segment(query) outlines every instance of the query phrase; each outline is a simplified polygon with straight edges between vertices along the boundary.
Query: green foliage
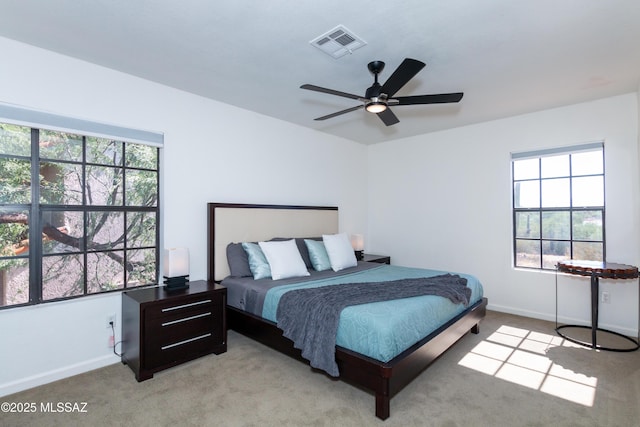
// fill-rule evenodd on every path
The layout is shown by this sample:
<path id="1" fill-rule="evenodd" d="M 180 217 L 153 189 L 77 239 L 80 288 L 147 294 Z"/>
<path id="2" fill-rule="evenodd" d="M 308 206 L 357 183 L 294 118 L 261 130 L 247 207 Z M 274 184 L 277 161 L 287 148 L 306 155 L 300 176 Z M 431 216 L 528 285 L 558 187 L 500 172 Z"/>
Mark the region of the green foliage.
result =
<path id="1" fill-rule="evenodd" d="M 0 158 L 0 204 L 26 204 L 30 202 L 31 173 L 29 161 L 15 158 Z"/>
<path id="2" fill-rule="evenodd" d="M 29 157 L 31 153 L 31 132 L 30 128 L 16 125 L 0 123 L 0 154 L 19 156 Z"/>
<path id="3" fill-rule="evenodd" d="M 539 212 L 516 212 L 516 231 L 517 245 L 516 250 L 519 256 L 529 259 L 540 259 L 540 240 L 535 240 L 542 238 L 542 254 L 546 257 L 566 258 L 571 255 L 570 242 L 573 238 L 573 258 L 598 261 L 603 261 L 603 235 L 602 210 L 565 210 L 561 211 L 542 211 L 542 233 L 540 233 Z"/>
<path id="4" fill-rule="evenodd" d="M 28 238 L 28 227 L 26 224 L 16 223 L 4 223 L 0 225 L 0 255 L 5 256 L 10 256 L 14 255 L 12 245 Z M 2 215 L 1 211 L 0 215 Z"/>
<path id="5" fill-rule="evenodd" d="M 126 166 L 136 168 L 153 170 L 157 170 L 157 149 L 151 146 L 132 144 L 126 146 Z"/>
<path id="6" fill-rule="evenodd" d="M 132 269 L 128 271 L 129 276 L 128 279 L 128 284 L 132 286 L 146 284 L 154 280 L 156 276 L 155 261 L 155 249 L 148 249 L 146 250 L 135 251 L 142 254 L 142 259 L 139 261 L 132 264 Z"/>

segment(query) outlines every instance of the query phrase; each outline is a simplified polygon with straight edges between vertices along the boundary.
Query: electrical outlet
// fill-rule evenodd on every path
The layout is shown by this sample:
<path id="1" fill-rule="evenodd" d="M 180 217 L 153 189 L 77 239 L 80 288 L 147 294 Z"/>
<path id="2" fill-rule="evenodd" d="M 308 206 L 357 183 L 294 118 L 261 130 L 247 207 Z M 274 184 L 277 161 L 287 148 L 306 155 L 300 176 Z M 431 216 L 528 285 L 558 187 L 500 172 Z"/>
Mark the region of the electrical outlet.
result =
<path id="1" fill-rule="evenodd" d="M 601 294 L 601 302 L 606 304 L 610 303 L 610 296 L 609 292 L 605 291 L 602 291 Z"/>
<path id="2" fill-rule="evenodd" d="M 113 327 L 115 330 L 116 322 L 116 316 L 115 314 L 111 314 L 107 316 L 106 321 L 106 328 L 111 329 L 113 323 Z"/>
<path id="3" fill-rule="evenodd" d="M 107 347 L 109 348 L 113 348 L 114 346 L 115 339 L 114 335 L 115 333 L 116 319 L 116 315 L 114 314 L 109 314 L 111 315 L 107 315 L 106 321 L 106 325 L 108 332 L 108 338 Z"/>

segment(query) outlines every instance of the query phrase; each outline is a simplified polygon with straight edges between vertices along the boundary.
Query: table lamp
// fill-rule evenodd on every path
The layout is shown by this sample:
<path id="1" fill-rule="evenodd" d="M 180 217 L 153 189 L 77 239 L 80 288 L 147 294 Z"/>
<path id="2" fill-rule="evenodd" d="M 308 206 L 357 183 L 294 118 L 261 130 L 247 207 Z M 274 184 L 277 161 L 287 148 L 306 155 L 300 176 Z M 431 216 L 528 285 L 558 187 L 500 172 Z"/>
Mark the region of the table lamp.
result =
<path id="1" fill-rule="evenodd" d="M 355 255 L 357 260 L 362 260 L 363 258 L 364 242 L 363 235 L 361 234 L 355 234 L 351 236 L 351 244 L 354 250 Z"/>
<path id="2" fill-rule="evenodd" d="M 189 279 L 189 253 L 188 248 L 170 248 L 164 250 L 163 269 L 164 284 L 166 285 L 166 289 L 169 291 L 187 288 Z"/>

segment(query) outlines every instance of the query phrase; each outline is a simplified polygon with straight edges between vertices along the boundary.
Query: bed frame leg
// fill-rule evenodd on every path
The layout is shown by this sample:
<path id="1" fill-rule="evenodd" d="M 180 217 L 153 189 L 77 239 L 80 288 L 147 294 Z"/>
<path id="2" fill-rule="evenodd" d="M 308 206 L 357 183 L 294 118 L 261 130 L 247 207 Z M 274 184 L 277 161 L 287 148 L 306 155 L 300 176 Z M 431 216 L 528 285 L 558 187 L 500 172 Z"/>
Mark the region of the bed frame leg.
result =
<path id="1" fill-rule="evenodd" d="M 471 332 L 474 334 L 479 334 L 480 330 L 479 327 L 479 323 L 475 324 L 471 329 Z"/>
<path id="2" fill-rule="evenodd" d="M 382 420 L 386 420 L 390 415 L 390 396 L 379 393 L 376 393 L 376 417 Z"/>

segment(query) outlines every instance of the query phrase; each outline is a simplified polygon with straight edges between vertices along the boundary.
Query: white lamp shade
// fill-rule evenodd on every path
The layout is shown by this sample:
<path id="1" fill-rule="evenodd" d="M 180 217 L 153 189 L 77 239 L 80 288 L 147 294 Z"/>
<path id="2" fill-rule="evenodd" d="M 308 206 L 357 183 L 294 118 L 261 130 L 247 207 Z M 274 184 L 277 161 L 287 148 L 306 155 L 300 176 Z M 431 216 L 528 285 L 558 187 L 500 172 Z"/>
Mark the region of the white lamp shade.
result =
<path id="1" fill-rule="evenodd" d="M 355 252 L 356 251 L 363 251 L 364 249 L 364 239 L 362 234 L 355 234 L 351 236 L 351 244 Z"/>
<path id="2" fill-rule="evenodd" d="M 189 253 L 188 248 L 170 248 L 164 250 L 163 269 L 163 276 L 169 278 L 189 275 Z"/>

